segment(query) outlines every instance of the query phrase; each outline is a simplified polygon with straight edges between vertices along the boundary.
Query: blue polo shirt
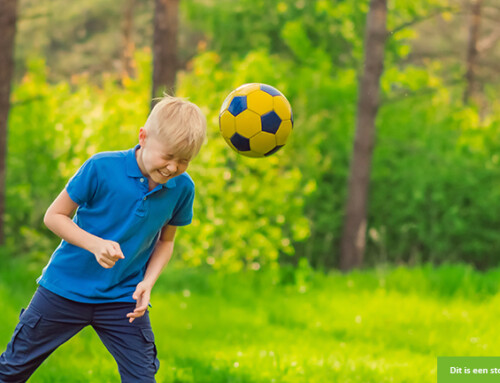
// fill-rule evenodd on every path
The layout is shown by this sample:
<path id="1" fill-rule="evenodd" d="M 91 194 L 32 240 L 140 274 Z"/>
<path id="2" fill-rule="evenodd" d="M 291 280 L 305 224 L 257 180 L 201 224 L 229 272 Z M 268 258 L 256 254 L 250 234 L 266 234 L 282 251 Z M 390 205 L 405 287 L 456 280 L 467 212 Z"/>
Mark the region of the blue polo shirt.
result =
<path id="1" fill-rule="evenodd" d="M 63 240 L 53 254 L 38 280 L 39 284 L 56 294 L 71 300 L 88 303 L 125 302 L 134 302 L 132 295 L 138 283 L 142 281 L 148 261 L 158 239 L 161 230 L 165 225 L 182 226 L 191 223 L 193 214 L 194 184 L 188 174 L 184 173 L 149 191 L 147 178 L 142 175 L 134 155 L 139 146 L 127 151 L 106 152 L 95 155 L 86 161 L 66 185 L 66 189 L 71 199 L 79 205 L 73 220 L 80 228 L 101 238 L 114 241 L 119 243 L 125 258 L 117 261 L 111 269 L 101 267 L 92 253 Z"/>

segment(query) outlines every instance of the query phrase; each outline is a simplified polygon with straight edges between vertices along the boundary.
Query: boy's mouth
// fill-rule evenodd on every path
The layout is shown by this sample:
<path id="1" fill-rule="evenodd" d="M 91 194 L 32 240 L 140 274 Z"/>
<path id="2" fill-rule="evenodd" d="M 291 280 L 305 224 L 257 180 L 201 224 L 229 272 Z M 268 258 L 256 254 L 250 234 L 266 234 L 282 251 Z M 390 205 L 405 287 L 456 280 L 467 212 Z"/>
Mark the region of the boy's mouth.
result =
<path id="1" fill-rule="evenodd" d="M 167 174 L 163 172 L 160 170 L 157 171 L 162 175 L 162 176 L 167 178 L 171 176 L 171 174 Z"/>

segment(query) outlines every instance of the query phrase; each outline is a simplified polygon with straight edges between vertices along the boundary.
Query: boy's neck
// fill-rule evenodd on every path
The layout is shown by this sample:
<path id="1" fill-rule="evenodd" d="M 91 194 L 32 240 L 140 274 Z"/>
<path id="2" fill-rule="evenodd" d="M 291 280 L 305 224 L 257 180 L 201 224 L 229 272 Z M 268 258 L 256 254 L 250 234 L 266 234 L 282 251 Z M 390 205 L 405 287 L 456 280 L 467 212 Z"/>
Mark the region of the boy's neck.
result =
<path id="1" fill-rule="evenodd" d="M 144 166 L 142 159 L 142 155 L 141 147 L 140 147 L 135 151 L 135 155 L 136 161 L 140 170 L 142 174 L 148 181 L 149 192 L 150 191 L 152 191 L 158 184 L 152 180 L 151 179 L 147 174 L 147 172 Z"/>

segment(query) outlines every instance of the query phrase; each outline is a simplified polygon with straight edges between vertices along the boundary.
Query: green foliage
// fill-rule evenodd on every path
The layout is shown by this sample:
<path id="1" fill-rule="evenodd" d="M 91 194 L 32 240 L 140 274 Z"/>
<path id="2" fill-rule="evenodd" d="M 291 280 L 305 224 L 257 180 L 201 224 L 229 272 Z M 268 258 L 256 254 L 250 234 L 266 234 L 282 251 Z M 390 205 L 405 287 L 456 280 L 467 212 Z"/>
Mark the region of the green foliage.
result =
<path id="1" fill-rule="evenodd" d="M 197 28 L 203 31 L 208 42 L 209 49 L 217 52 L 226 60 L 236 57 L 242 58 L 252 51 L 263 50 L 287 56 L 298 53 L 294 49 L 305 49 L 308 44 L 326 52 L 333 62 L 341 66 L 357 65 L 361 56 L 362 42 L 359 37 L 364 27 L 364 22 L 368 2 L 350 0 L 338 2 L 323 0 L 306 1 L 284 0 L 272 2 L 262 0 L 214 1 L 195 0 L 180 3 L 188 28 Z M 297 29 L 298 27 L 302 36 L 302 41 L 306 45 L 292 47 L 282 39 L 283 30 Z"/>
<path id="2" fill-rule="evenodd" d="M 388 65 L 382 80 L 383 99 L 377 123 L 378 135 L 374 158 L 370 200 L 367 262 L 372 265 L 381 262 L 467 261 L 479 267 L 497 265 L 496 250 L 499 238 L 495 232 L 499 222 L 494 213 L 498 207 L 498 170 L 496 166 L 498 147 L 498 117 L 492 101 L 492 115 L 481 121 L 477 109 L 463 107 L 460 102 L 460 89 L 447 86 L 439 76 L 443 69 L 439 62 L 429 62 L 425 67 Z M 281 165 L 289 163 L 298 169 L 302 175 L 301 188 L 296 191 L 304 198 L 304 212 L 311 228 L 308 240 L 294 245 L 297 258 L 304 257 L 315 267 L 332 267 L 337 262 L 356 108 L 357 72 L 352 69 L 343 70 L 333 66 L 328 54 L 308 40 L 302 22 L 290 22 L 283 27 L 282 39 L 296 55 L 291 60 L 259 50 L 228 62 L 214 52 L 202 53 L 193 62 L 193 72 L 182 74 L 182 84 L 191 83 L 192 95 L 196 89 L 202 91 L 204 98 L 217 94 L 217 83 L 232 84 L 228 89 L 245 82 L 268 82 L 281 89 L 290 100 L 294 111 L 295 129 L 289 144 L 278 157 Z"/>
<path id="3" fill-rule="evenodd" d="M 492 117 L 481 121 L 477 111 L 472 108 L 464 108 L 457 100 L 460 95 L 448 91 L 434 74 L 410 67 L 406 72 L 386 71 L 383 87 L 401 83 L 397 78 L 404 75 L 406 89 L 435 89 L 433 93 L 417 98 L 403 98 L 398 101 L 385 104 L 380 111 L 378 123 L 380 128 L 373 168 L 373 181 L 370 218 L 372 249 L 371 255 L 379 254 L 374 258 L 394 261 L 426 261 L 461 260 L 483 267 L 499 264 L 495 252 L 500 244 L 494 229 L 498 222 L 494 206 L 498 204 L 499 170 L 495 163 L 500 144 L 498 133 L 498 120 Z"/>
<path id="4" fill-rule="evenodd" d="M 198 184 L 194 225 L 179 234 L 178 247 L 188 265 L 208 264 L 226 271 L 288 263 L 295 267 L 302 257 L 313 267 L 329 268 L 337 264 L 356 114 L 357 90 L 362 60 L 363 37 L 368 1 L 207 1 L 180 2 L 183 28 L 207 42 L 178 76 L 178 93 L 202 106 L 209 119 L 209 141 L 189 171 Z M 495 253 L 499 245 L 497 210 L 500 206 L 498 178 L 500 110 L 498 91 L 493 85 L 485 88 L 486 107 L 464 107 L 460 104 L 462 83 L 448 84 L 443 78 L 461 78 L 461 68 L 430 59 L 418 66 L 409 65 L 412 41 L 419 37 L 412 25 L 454 5 L 446 0 L 410 1 L 389 1 L 388 27 L 391 32 L 387 41 L 385 71 L 382 80 L 382 103 L 379 111 L 369 207 L 367 264 L 372 265 L 382 262 L 406 263 L 464 261 L 483 268 L 499 264 Z M 49 84 L 47 67 L 35 60 L 29 64 L 29 72 L 14 90 L 9 137 L 7 223 L 9 245 L 21 250 L 38 249 L 40 258 L 54 245 L 41 223 L 46 207 L 81 163 L 96 151 L 130 148 L 136 141 L 137 130 L 146 117 L 149 100 L 150 57 L 146 50 L 137 56 L 138 78 L 121 80 L 114 76 L 74 76 L 69 83 Z M 285 149 L 265 160 L 246 159 L 233 153 L 218 136 L 217 110 L 229 91 L 245 82 L 266 82 L 280 89 L 291 102 L 296 127 Z M 93 21 L 101 6 L 119 15 L 118 8 L 100 0 L 94 0 L 87 15 Z M 61 31 L 71 35 L 68 24 L 77 6 L 72 6 L 62 18 Z"/>
<path id="5" fill-rule="evenodd" d="M 51 69 L 49 75 L 51 79 L 59 80 L 67 78 L 75 74 L 85 73 L 97 77 L 104 71 L 118 71 L 122 69 L 120 59 L 124 48 L 123 33 L 123 20 L 126 1 L 89 0 L 84 3 L 78 2 L 69 2 L 62 0 L 19 0 L 15 55 L 16 59 L 16 73 L 20 76 L 24 71 L 26 62 L 35 57 L 43 57 Z M 153 2 L 146 2 L 136 1 L 134 11 L 134 44 L 141 48 L 150 46 L 152 35 Z"/>
<path id="6" fill-rule="evenodd" d="M 144 53 L 137 57 L 141 70 L 137 79 L 126 78 L 119 82 L 111 76 L 103 76 L 100 86 L 92 84 L 87 77 L 75 77 L 72 84 L 48 84 L 45 77 L 46 69 L 42 62 L 32 62 L 30 71 L 19 86 L 14 89 L 14 103 L 10 123 L 7 216 L 9 245 L 23 251 L 38 249 L 39 256 L 46 259 L 55 243 L 44 238 L 49 234 L 43 227 L 42 218 L 46 209 L 78 167 L 92 154 L 101 151 L 126 149 L 136 144 L 138 130 L 147 117 L 150 56 Z M 299 188 L 301 173 L 290 165 L 290 161 L 276 156 L 263 162 L 242 158 L 230 150 L 219 136 L 216 110 L 232 87 L 224 87 L 224 76 L 217 82 L 209 81 L 192 83 L 188 76 L 180 80 L 178 93 L 191 99 L 205 110 L 209 120 L 209 141 L 189 170 L 197 185 L 194 223 L 179 233 L 178 252 L 189 265 L 211 264 L 214 268 L 234 271 L 243 268 L 259 269 L 263 265 L 275 265 L 281 254 L 293 254 L 292 242 L 306 238 L 308 231 L 308 225 L 302 214 L 303 200 Z M 200 57 L 194 71 L 208 80 L 208 63 L 216 57 L 208 54 Z M 270 67 L 268 56 L 256 53 L 247 66 Z M 235 86 L 240 82 L 227 77 Z"/>
<path id="7" fill-rule="evenodd" d="M 209 119 L 209 142 L 191 166 L 190 173 L 198 184 L 195 222 L 179 234 L 178 249 L 186 263 L 193 265 L 207 264 L 226 270 L 263 267 L 287 260 L 288 256 L 303 257 L 314 267 L 336 266 L 356 107 L 356 71 L 333 69 L 326 54 L 316 47 L 307 66 L 257 50 L 243 58 L 225 62 L 214 52 L 200 53 L 192 63 L 192 71 L 179 73 L 178 94 L 189 98 L 204 109 Z M 465 109 L 455 101 L 458 97 L 447 89 L 430 64 L 426 71 L 415 66 L 400 70 L 389 66 L 381 83 L 385 97 L 378 119 L 379 132 L 373 167 L 368 234 L 367 263 L 462 260 L 483 267 L 497 264 L 495 253 L 498 246 L 496 207 L 498 203 L 498 112 L 481 121 L 473 108 Z M 102 86 L 92 85 L 85 76 L 74 78 L 72 84 L 47 85 L 43 63 L 33 62 L 29 73 L 14 92 L 14 106 L 10 121 L 7 229 L 10 244 L 21 250 L 39 249 L 39 257 L 45 257 L 56 241 L 48 241 L 42 222 L 44 211 L 68 179 L 86 158 L 97 151 L 123 149 L 135 144 L 137 131 L 147 116 L 149 54 L 138 56 L 139 78 L 120 81 L 105 75 L 101 80 Z M 295 130 L 285 149 L 266 160 L 247 159 L 233 153 L 219 137 L 217 111 L 224 97 L 239 84 L 258 81 L 273 84 L 290 98 L 294 112 Z M 303 35 L 285 32 L 285 39 L 292 47 Z M 424 91 L 424 96 L 412 95 Z"/>
<path id="8" fill-rule="evenodd" d="M 190 172 L 198 185 L 196 215 L 193 229 L 181 234 L 189 246 L 182 252 L 185 259 L 194 265 L 204 261 L 218 268 L 237 270 L 243 267 L 257 268 L 275 263 L 281 254 L 293 255 L 292 241 L 303 240 L 309 233 L 308 222 L 303 218 L 302 175 L 287 154 L 273 156 L 263 160 L 243 158 L 232 151 L 220 137 L 218 125 L 218 111 L 227 94 L 242 83 L 259 81 L 285 85 L 283 78 L 273 70 L 271 58 L 263 52 L 255 52 L 240 62 L 234 62 L 234 70 L 226 73 L 218 67 L 219 57 L 212 53 L 201 54 L 193 63 L 193 73 L 184 73 L 179 79 L 177 94 L 205 107 L 209 123 L 208 142 L 193 165 Z M 259 73 L 258 79 L 254 73 Z"/>
<path id="9" fill-rule="evenodd" d="M 141 100 L 138 84 L 148 83 L 147 77 L 140 77 L 133 81 L 125 78 L 122 85 L 108 76 L 103 77 L 101 87 L 91 84 L 87 77 L 74 77 L 72 84 L 62 82 L 52 85 L 46 81 L 47 69 L 42 61 L 30 61 L 29 71 L 18 86 L 14 87 L 12 99 L 13 105 L 10 115 L 7 167 L 7 201 L 6 224 L 8 245 L 15 247 L 20 251 L 37 249 L 47 258 L 47 250 L 56 243 L 47 241 L 47 237 L 54 238 L 43 227 L 43 214 L 52 201 L 63 188 L 68 179 L 89 156 L 99 151 L 124 149 L 135 144 L 137 129 L 147 116 L 148 110 L 148 98 L 144 95 Z"/>

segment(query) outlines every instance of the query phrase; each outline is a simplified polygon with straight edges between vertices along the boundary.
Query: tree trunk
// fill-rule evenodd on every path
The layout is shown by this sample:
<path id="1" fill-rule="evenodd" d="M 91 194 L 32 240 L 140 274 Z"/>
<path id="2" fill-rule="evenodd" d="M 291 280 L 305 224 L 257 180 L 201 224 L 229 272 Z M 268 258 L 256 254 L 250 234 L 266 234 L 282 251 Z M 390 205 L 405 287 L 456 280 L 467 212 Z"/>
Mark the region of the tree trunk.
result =
<path id="1" fill-rule="evenodd" d="M 14 65 L 13 55 L 16 24 L 17 4 L 17 0 L 0 0 L 0 98 L 0 245 L 5 243 L 4 215 L 5 215 L 6 166 L 7 148 L 7 128 L 8 116 L 10 105 L 10 94 Z"/>
<path id="2" fill-rule="evenodd" d="M 345 271 L 362 265 L 365 249 L 367 221 L 367 206 L 372 156 L 375 140 L 375 121 L 379 104 L 380 78 L 382 73 L 385 52 L 387 7 L 387 0 L 371 0 L 369 12 L 367 16 L 367 23 L 365 35 L 365 48 L 364 71 L 360 84 L 358 100 L 356 130 L 350 169 L 350 175 L 348 185 L 348 195 L 346 203 L 344 223 L 341 245 L 340 268 Z"/>
<path id="3" fill-rule="evenodd" d="M 160 96 L 165 92 L 173 94 L 174 90 L 177 66 L 177 46 L 178 24 L 178 14 L 179 0 L 155 0 L 154 33 L 154 40 L 153 53 L 154 57 L 153 64 L 153 75 L 152 98 Z"/>
<path id="4" fill-rule="evenodd" d="M 122 29 L 122 39 L 123 43 L 122 52 L 122 77 L 135 77 L 135 68 L 133 60 L 133 56 L 135 48 L 134 39 L 133 40 L 134 21 L 133 17 L 136 0 L 127 0 L 125 7 L 123 16 Z"/>
<path id="5" fill-rule="evenodd" d="M 481 17 L 481 12 L 482 0 L 473 0 L 471 7 L 471 14 L 469 28 L 468 44 L 466 58 L 466 72 L 465 76 L 466 82 L 466 87 L 463 96 L 463 103 L 467 104 L 472 95 L 477 91 L 477 82 L 475 77 L 478 54 L 478 50 L 477 46 L 478 42 Z"/>

